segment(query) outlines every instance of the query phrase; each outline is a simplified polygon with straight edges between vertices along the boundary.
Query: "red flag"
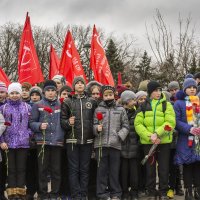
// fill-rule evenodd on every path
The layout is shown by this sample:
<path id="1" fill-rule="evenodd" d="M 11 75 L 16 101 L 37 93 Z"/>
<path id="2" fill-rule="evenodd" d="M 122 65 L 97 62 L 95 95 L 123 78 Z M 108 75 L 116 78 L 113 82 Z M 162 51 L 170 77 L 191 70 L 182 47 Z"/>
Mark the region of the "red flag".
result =
<path id="1" fill-rule="evenodd" d="M 50 52 L 50 60 L 49 75 L 49 79 L 51 80 L 54 76 L 59 74 L 59 69 L 60 61 L 56 53 L 54 47 L 53 49 L 53 45 L 51 45 Z"/>
<path id="2" fill-rule="evenodd" d="M 30 18 L 27 12 L 26 20 L 24 26 L 23 33 L 22 33 L 20 45 L 18 59 L 18 65 L 19 81 L 20 83 L 27 82 L 31 83 L 33 85 L 37 83 L 43 82 L 44 80 L 40 66 L 39 62 L 34 45 L 34 43 L 31 29 Z"/>
<path id="3" fill-rule="evenodd" d="M 112 86 L 114 86 L 114 82 L 112 74 L 110 70 L 110 68 L 106 57 L 105 52 L 101 44 L 99 36 L 96 29 L 95 25 L 94 24 L 93 33 L 91 44 L 91 49 L 90 62 L 90 66 L 93 71 L 95 80 L 102 82 L 99 80 L 103 79 L 101 77 L 101 69 L 103 73 L 107 83 L 108 84 Z"/>
<path id="4" fill-rule="evenodd" d="M 7 87 L 10 83 L 11 83 L 7 76 L 1 67 L 0 68 L 0 81 L 5 83 Z"/>
<path id="5" fill-rule="evenodd" d="M 87 80 L 81 63 L 79 54 L 76 48 L 70 31 L 68 31 L 66 36 L 64 45 L 62 53 L 60 65 L 59 70 L 60 74 L 61 74 L 65 77 L 68 82 L 72 84 L 74 77 L 78 76 L 82 76 L 85 80 L 87 83 Z"/>
<path id="6" fill-rule="evenodd" d="M 122 79 L 121 72 L 118 72 L 118 85 L 122 85 Z"/>

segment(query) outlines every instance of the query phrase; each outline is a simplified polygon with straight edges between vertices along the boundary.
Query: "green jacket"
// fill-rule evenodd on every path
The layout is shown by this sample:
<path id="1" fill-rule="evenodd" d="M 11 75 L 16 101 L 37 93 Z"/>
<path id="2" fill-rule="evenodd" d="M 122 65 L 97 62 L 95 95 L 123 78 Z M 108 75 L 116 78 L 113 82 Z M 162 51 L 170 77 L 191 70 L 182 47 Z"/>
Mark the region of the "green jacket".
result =
<path id="1" fill-rule="evenodd" d="M 167 102 L 165 111 L 163 114 L 163 107 L 162 102 L 166 101 L 166 97 L 162 94 L 161 99 L 159 100 L 152 99 L 154 100 L 152 100 L 148 98 L 145 103 L 145 113 L 143 112 L 141 108 L 139 108 L 138 113 L 136 116 L 134 123 L 135 129 L 138 135 L 140 136 L 140 140 L 141 144 L 152 144 L 150 138 L 153 133 L 157 133 L 159 137 L 161 140 L 161 144 L 170 143 L 172 142 L 172 138 L 173 131 L 169 132 L 165 131 L 164 129 L 165 125 L 171 126 L 172 130 L 175 128 L 175 122 L 176 124 L 175 117 L 175 113 L 173 107 L 170 102 Z"/>

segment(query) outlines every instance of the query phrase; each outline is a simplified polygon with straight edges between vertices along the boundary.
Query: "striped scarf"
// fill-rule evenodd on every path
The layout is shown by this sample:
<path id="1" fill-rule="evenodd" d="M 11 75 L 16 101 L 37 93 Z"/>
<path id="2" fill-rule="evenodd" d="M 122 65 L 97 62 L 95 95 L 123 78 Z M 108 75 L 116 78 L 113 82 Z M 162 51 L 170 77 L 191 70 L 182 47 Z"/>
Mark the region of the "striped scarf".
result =
<path id="1" fill-rule="evenodd" d="M 193 125 L 194 125 L 194 120 L 193 105 L 195 104 L 199 106 L 199 100 L 198 96 L 187 96 L 186 98 L 185 96 L 186 106 L 186 115 L 188 124 Z"/>

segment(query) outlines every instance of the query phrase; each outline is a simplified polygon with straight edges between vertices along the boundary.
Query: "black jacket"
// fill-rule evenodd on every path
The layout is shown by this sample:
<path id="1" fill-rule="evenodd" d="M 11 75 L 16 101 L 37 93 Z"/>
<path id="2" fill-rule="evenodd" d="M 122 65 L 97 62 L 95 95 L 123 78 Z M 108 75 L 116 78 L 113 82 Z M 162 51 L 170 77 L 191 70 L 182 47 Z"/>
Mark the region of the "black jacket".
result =
<path id="1" fill-rule="evenodd" d="M 134 121 L 136 114 L 136 113 L 135 109 L 126 109 L 129 121 L 129 123 L 130 129 L 128 134 L 124 142 L 122 142 L 122 144 L 121 157 L 126 158 L 137 158 L 139 155 L 139 138 L 135 131 L 134 125 Z"/>
<path id="2" fill-rule="evenodd" d="M 63 102 L 61 106 L 61 124 L 62 128 L 66 131 L 66 143 L 84 144 L 88 144 L 93 142 L 94 137 L 93 132 L 93 118 L 94 110 L 96 109 L 97 105 L 95 100 L 85 95 L 79 96 L 75 95 L 70 97 Z M 75 116 L 75 121 L 74 130 L 73 132 L 73 128 L 69 123 L 69 119 L 71 116 Z"/>

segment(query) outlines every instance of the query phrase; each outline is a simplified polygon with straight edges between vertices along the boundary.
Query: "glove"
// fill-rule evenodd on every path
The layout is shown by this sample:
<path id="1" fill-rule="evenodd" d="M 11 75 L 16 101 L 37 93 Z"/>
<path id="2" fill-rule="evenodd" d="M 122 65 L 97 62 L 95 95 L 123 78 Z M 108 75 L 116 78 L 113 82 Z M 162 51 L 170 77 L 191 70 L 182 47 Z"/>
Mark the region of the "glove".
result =
<path id="1" fill-rule="evenodd" d="M 156 143 L 154 142 L 156 141 L 158 137 L 156 133 L 153 133 L 150 138 L 152 143 Z"/>
<path id="2" fill-rule="evenodd" d="M 200 135 L 200 128 L 191 127 L 193 128 L 190 129 L 190 133 L 194 135 Z"/>

